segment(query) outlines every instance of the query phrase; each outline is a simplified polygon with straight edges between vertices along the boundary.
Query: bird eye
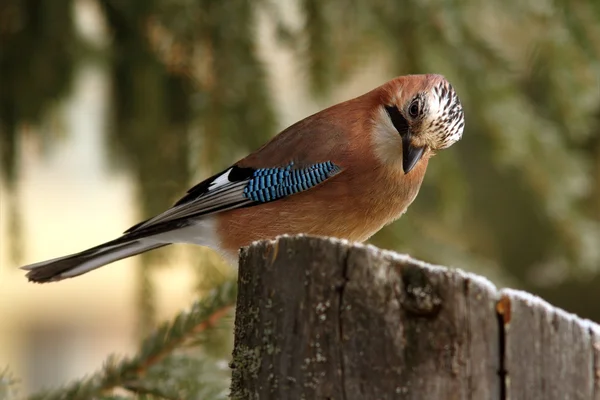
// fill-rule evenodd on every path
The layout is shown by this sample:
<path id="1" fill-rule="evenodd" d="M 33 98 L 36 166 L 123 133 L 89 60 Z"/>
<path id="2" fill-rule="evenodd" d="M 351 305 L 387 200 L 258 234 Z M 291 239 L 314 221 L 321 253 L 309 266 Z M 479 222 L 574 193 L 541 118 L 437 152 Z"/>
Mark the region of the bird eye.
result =
<path id="1" fill-rule="evenodd" d="M 416 118 L 419 116 L 420 112 L 420 103 L 418 99 L 414 99 L 409 108 L 409 114 L 412 118 Z"/>

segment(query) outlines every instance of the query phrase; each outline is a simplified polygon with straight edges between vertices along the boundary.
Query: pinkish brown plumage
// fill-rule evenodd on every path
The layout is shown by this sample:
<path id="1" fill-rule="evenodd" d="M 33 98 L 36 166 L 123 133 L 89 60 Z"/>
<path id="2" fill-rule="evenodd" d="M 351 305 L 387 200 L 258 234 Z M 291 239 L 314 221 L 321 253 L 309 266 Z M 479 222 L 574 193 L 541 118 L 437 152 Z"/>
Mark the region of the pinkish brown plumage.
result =
<path id="1" fill-rule="evenodd" d="M 399 77 L 359 97 L 333 106 L 306 118 L 286 129 L 258 150 L 222 172 L 200 183 L 170 209 L 131 228 L 120 238 L 80 253 L 24 267 L 30 280 L 37 282 L 55 281 L 79 275 L 114 261 L 173 243 L 192 243 L 211 247 L 234 263 L 239 248 L 256 240 L 273 238 L 278 235 L 303 233 L 344 238 L 354 241 L 364 241 L 384 226 L 399 218 L 416 197 L 425 174 L 428 162 L 435 151 L 449 147 L 463 135 L 464 119 L 461 105 L 452 86 L 441 75 L 415 75 Z"/>

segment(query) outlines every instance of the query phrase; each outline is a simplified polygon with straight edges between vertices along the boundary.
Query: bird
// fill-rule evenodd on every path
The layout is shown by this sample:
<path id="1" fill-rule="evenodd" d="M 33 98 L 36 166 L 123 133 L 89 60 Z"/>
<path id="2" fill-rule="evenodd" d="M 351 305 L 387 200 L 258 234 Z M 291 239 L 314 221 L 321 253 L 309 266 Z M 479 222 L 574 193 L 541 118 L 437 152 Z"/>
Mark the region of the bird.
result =
<path id="1" fill-rule="evenodd" d="M 21 267 L 30 281 L 40 283 L 57 281 L 82 275 L 112 262 L 175 243 L 187 243 L 213 248 L 232 264 L 236 264 L 240 248 L 258 240 L 271 239 L 284 234 L 302 234 L 341 238 L 356 242 L 364 242 L 384 226 L 398 219 L 415 199 L 422 183 L 430 158 L 438 151 L 449 147 L 462 138 L 464 127 L 463 107 L 454 88 L 441 74 L 424 74 L 399 76 L 360 96 L 329 107 L 289 126 L 257 150 L 224 170 L 195 185 L 170 208 L 160 214 L 133 226 L 116 239 L 78 253 Z"/>

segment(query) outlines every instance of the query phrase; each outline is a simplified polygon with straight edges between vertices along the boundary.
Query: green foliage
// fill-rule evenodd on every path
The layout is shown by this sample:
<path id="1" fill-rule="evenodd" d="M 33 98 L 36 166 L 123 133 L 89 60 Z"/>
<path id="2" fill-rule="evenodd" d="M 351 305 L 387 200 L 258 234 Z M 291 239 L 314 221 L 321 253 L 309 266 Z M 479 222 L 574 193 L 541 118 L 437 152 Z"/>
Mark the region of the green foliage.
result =
<path id="1" fill-rule="evenodd" d="M 0 370 L 0 400 L 11 400 L 17 398 L 16 381 L 12 376 L 8 368 L 4 369 L 5 370 Z"/>
<path id="2" fill-rule="evenodd" d="M 189 311 L 180 313 L 173 321 L 161 325 L 147 338 L 141 344 L 137 354 L 131 358 L 119 359 L 112 357 L 106 361 L 101 371 L 91 376 L 61 388 L 32 395 L 28 400 L 55 400 L 64 399 L 75 400 L 80 399 L 85 400 L 108 394 L 117 388 L 124 389 L 138 395 L 148 395 L 154 398 L 174 399 L 187 398 L 218 399 L 225 398 L 228 380 L 227 364 L 223 361 L 221 371 L 215 369 L 216 360 L 207 357 L 199 345 L 208 331 L 215 328 L 217 321 L 233 308 L 236 297 L 236 283 L 233 279 L 224 282 L 200 301 L 196 302 Z"/>
<path id="3" fill-rule="evenodd" d="M 466 119 L 465 139 L 432 160 L 419 197 L 400 221 L 383 229 L 373 240 L 375 244 L 433 262 L 480 271 L 496 280 L 537 293 L 551 302 L 586 317 L 600 321 L 600 302 L 596 301 L 600 283 L 600 8 L 598 0 L 570 1 L 374 0 L 278 2 L 274 0 L 249 1 L 171 0 L 98 0 L 111 41 L 106 51 L 100 52 L 111 73 L 112 106 L 106 144 L 113 168 L 126 170 L 134 179 L 141 217 L 151 216 L 169 206 L 192 183 L 228 165 L 275 134 L 276 121 L 267 72 L 258 53 L 257 23 L 268 20 L 275 28 L 268 32 L 294 53 L 315 97 L 328 101 L 332 92 L 370 66 L 383 64 L 387 73 L 380 81 L 406 73 L 442 73 L 454 84 L 464 104 Z M 21 140 L 19 126 L 37 122 L 53 104 L 68 93 L 74 68 L 86 58 L 74 29 L 71 0 L 46 2 L 9 0 L 0 3 L 0 20 L 11 22 L 0 27 L 0 135 L 3 181 L 16 192 Z M 230 345 L 231 333 L 224 327 L 192 335 L 184 330 L 211 314 L 197 305 L 191 313 L 153 333 L 133 359 L 109 362 L 97 375 L 37 398 L 129 398 L 222 398 L 225 393 L 227 370 L 213 367 Z M 145 256 L 138 275 L 139 326 L 142 333 L 152 332 L 155 324 L 155 270 L 166 253 L 161 250 Z M 198 291 L 202 293 L 228 279 L 219 268 L 198 268 Z M 20 216 L 17 198 L 10 197 L 11 233 L 18 238 Z M 216 264 L 203 253 L 198 253 L 198 265 Z M 0 397 L 12 387 L 0 378 Z M 161 360 L 147 364 L 142 377 L 138 369 L 155 355 Z M 195 347 L 180 347 L 191 339 Z"/>
<path id="4" fill-rule="evenodd" d="M 38 123 L 48 105 L 69 92 L 74 63 L 74 57 L 78 44 L 75 38 L 69 0 L 61 0 L 50 2 L 34 0 L 27 3 L 17 0 L 5 0 L 0 7 L 0 17 L 2 24 L 0 31 L 0 73 L 2 90 L 0 90 L 0 138 L 3 179 L 10 184 L 15 182 L 18 172 L 15 168 L 19 153 L 19 141 L 17 137 L 17 128 L 21 122 Z"/>

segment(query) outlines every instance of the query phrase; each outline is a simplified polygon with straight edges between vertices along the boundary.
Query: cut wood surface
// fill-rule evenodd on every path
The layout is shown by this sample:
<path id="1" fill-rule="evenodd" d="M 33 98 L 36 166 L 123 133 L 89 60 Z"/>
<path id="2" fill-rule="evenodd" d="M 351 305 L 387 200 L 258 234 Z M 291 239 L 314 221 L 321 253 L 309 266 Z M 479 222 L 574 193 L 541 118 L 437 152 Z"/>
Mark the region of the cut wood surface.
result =
<path id="1" fill-rule="evenodd" d="M 285 237 L 258 243 L 241 251 L 238 300 L 236 314 L 231 397 L 235 399 L 542 399 L 600 399 L 600 327 L 560 310 L 527 293 L 511 290 L 499 290 L 484 278 L 458 270 L 432 266 L 398 254 L 338 240 L 303 236 Z"/>

